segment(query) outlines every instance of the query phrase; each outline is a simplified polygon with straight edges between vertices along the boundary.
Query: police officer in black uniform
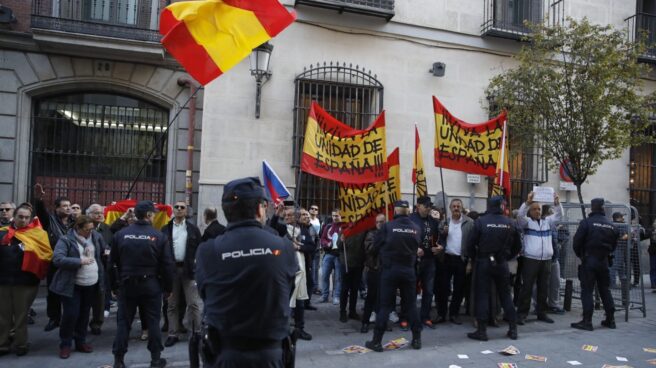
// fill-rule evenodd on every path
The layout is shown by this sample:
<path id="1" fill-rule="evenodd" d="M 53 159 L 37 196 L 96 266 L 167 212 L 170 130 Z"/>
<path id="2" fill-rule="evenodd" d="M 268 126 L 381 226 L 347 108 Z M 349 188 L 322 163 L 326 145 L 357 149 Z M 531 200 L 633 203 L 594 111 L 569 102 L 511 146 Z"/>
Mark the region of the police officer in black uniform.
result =
<path id="1" fill-rule="evenodd" d="M 414 349 L 421 349 L 421 326 L 416 305 L 416 280 L 415 265 L 417 257 L 425 254 L 421 248 L 421 229 L 408 217 L 409 205 L 407 201 L 401 200 L 394 203 L 395 219 L 384 225 L 376 235 L 375 248 L 380 254 L 381 268 L 380 291 L 380 307 L 376 317 L 376 321 L 372 341 L 366 341 L 366 347 L 378 352 L 382 352 L 383 348 L 381 343 L 389 315 L 394 308 L 397 288 L 401 290 L 403 304 L 402 309 L 407 312 L 412 332 L 412 339 L 411 344 Z"/>
<path id="2" fill-rule="evenodd" d="M 614 317 L 614 302 L 609 287 L 609 255 L 613 253 L 617 245 L 619 232 L 605 214 L 603 206 L 604 198 L 596 198 L 591 201 L 591 212 L 586 219 L 581 221 L 573 239 L 573 249 L 575 253 L 583 262 L 579 267 L 579 279 L 581 283 L 581 297 L 583 308 L 583 319 L 579 322 L 570 324 L 574 328 L 591 331 L 593 330 L 592 320 L 593 310 L 593 292 L 597 283 L 606 315 L 606 319 L 601 324 L 612 329 L 616 328 Z"/>
<path id="3" fill-rule="evenodd" d="M 115 357 L 114 368 L 125 368 L 124 356 L 127 351 L 129 335 L 137 305 L 142 312 L 146 319 L 145 324 L 149 329 L 148 349 L 151 354 L 151 362 L 150 367 L 161 368 L 166 366 L 166 360 L 160 356 L 163 346 L 161 340 L 161 332 L 159 328 L 162 298 L 162 293 L 167 294 L 171 292 L 172 286 L 172 279 L 175 272 L 174 260 L 166 236 L 152 227 L 152 222 L 156 212 L 154 204 L 149 201 L 141 201 L 135 206 L 134 211 L 137 221 L 115 234 L 110 254 L 110 266 L 112 281 L 112 290 L 118 291 L 117 331 L 113 346 L 113 353 Z"/>
<path id="4" fill-rule="evenodd" d="M 197 251 L 196 266 L 196 279 L 200 295 L 204 302 L 205 321 L 208 325 L 211 346 L 216 358 L 209 366 L 227 368 L 284 367 L 282 343 L 289 335 L 290 299 L 298 266 L 294 248 L 291 241 L 276 235 L 271 230 L 264 227 L 268 197 L 258 178 L 251 177 L 231 181 L 225 185 L 222 200 L 222 207 L 228 223 L 226 232 L 215 239 L 202 243 Z"/>
<path id="5" fill-rule="evenodd" d="M 488 208 L 485 214 L 478 218 L 475 222 L 471 242 L 469 246 L 469 254 L 474 254 L 475 264 L 475 309 L 477 321 L 477 331 L 468 334 L 468 338 L 484 341 L 488 340 L 486 329 L 489 313 L 489 307 L 490 279 L 495 283 L 506 318 L 509 322 L 509 329 L 506 335 L 513 340 L 517 339 L 516 311 L 511 298 L 509 281 L 510 277 L 507 261 L 517 255 L 521 249 L 521 240 L 520 235 L 513 221 L 503 214 L 504 196 L 494 196 L 488 200 Z"/>

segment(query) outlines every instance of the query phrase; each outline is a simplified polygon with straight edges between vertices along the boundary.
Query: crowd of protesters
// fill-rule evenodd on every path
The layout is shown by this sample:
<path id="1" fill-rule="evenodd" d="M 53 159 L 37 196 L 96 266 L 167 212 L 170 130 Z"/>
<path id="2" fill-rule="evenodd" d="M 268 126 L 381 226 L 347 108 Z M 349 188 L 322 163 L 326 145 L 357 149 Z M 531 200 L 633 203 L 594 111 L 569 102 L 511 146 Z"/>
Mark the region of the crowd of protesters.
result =
<path id="1" fill-rule="evenodd" d="M 419 197 L 411 210 L 397 212 L 407 217 L 407 229 L 416 229 L 416 254 L 413 258 L 412 290 L 398 290 L 385 284 L 387 268 L 396 266 L 389 259 L 389 236 L 386 243 L 384 232 L 391 220 L 379 214 L 372 229 L 348 235 L 339 208 L 323 216 L 317 204 L 304 209 L 289 202 L 270 205 L 268 224 L 272 231 L 292 241 L 299 266 L 290 303 L 293 315 L 291 322 L 302 340 L 313 339 L 304 322 L 317 308 L 317 304 L 330 303 L 340 306 L 335 322 L 359 321 L 362 334 L 369 332 L 371 323 L 376 322 L 373 342 L 366 345 L 380 350 L 381 322 L 375 317 L 383 304 L 390 307 L 386 329 L 397 323 L 401 330 L 413 329 L 413 347 L 421 348 L 415 332 L 424 328 L 433 329 L 444 323 L 462 325 L 464 315 L 472 316 L 476 332 L 467 335 L 472 339 L 487 340 L 484 326 L 500 324 L 498 301 L 500 297 L 510 325 L 508 336 L 517 339 L 517 326 L 526 323 L 533 305 L 538 322 L 554 323 L 551 316 L 565 313 L 559 301 L 564 258 L 571 239 L 560 224 L 562 210 L 557 195 L 550 207 L 534 202 L 532 192 L 508 222 L 518 234 L 519 247 L 514 251 L 508 239 L 508 253 L 485 253 L 481 236 L 486 217 L 464 207 L 461 199 L 451 199 L 447 209 L 436 208 L 429 197 Z M 23 250 L 21 240 L 7 235 L 26 227 L 37 217 L 48 237 L 53 253 L 46 279 L 47 300 L 45 332 L 59 329 L 59 358 L 68 359 L 72 352 L 91 353 L 94 349 L 86 340 L 87 333 L 99 335 L 116 299 L 111 281 L 111 251 L 116 233 L 137 221 L 131 208 L 112 224 L 105 224 L 102 205 L 94 203 L 85 208 L 62 196 L 54 201 L 54 211 L 47 211 L 41 186 L 37 185 L 32 202 L 17 206 L 11 202 L 0 202 L 0 315 L 0 356 L 12 352 L 20 356 L 29 353 L 27 325 L 34 322 L 34 311 L 30 308 L 38 292 L 39 278 L 23 269 Z M 194 280 L 196 250 L 202 242 L 209 241 L 226 232 L 226 227 L 218 222 L 217 208 L 204 208 L 204 232 L 191 221 L 188 205 L 183 201 L 173 203 L 173 219 L 161 230 L 170 250 L 175 269 L 171 277 L 171 292 L 163 295 L 160 324 L 139 307 L 142 341 L 160 337 L 153 329 L 168 333 L 163 347 L 175 346 L 190 330 L 194 334 L 201 326 L 204 305 Z M 482 253 L 491 266 L 508 261 L 508 279 L 496 284 L 504 290 L 491 290 L 476 273 L 491 272 L 481 265 Z M 633 234 L 619 235 L 620 240 L 632 235 L 636 243 L 651 236 L 649 249 L 651 289 L 656 293 L 656 233 L 641 228 Z M 627 252 L 613 245 L 616 264 L 631 264 L 634 284 L 640 281 L 638 246 L 631 250 L 628 261 L 623 258 Z M 632 275 L 611 267 L 604 283 L 613 287 L 618 276 L 622 283 Z M 584 320 L 572 327 L 592 329 L 585 314 Z M 609 308 L 604 326 L 615 327 L 611 312 Z M 622 214 L 613 214 L 613 223 L 623 223 Z M 153 359 L 153 366 L 164 366 L 166 361 Z M 412 300 L 397 304 L 398 296 Z M 503 296 L 513 288 L 515 296 Z M 579 248 L 584 246 L 580 237 Z"/>

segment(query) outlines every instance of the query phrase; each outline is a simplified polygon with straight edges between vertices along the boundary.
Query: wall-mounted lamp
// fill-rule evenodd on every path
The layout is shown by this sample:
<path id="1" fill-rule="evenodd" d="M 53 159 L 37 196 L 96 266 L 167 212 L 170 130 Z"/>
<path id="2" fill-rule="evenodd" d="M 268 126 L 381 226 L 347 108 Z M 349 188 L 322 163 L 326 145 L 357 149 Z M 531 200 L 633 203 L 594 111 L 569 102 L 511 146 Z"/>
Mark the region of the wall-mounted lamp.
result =
<path id="1" fill-rule="evenodd" d="M 432 76 L 440 77 L 444 77 L 445 73 L 446 64 L 441 62 L 437 62 L 433 63 L 432 68 L 428 71 L 434 75 Z"/>
<path id="2" fill-rule="evenodd" d="M 266 42 L 253 50 L 250 56 L 250 69 L 251 75 L 255 77 L 256 81 L 256 104 L 255 117 L 259 120 L 260 114 L 261 87 L 270 79 L 272 74 L 269 70 L 270 57 L 274 46 Z"/>

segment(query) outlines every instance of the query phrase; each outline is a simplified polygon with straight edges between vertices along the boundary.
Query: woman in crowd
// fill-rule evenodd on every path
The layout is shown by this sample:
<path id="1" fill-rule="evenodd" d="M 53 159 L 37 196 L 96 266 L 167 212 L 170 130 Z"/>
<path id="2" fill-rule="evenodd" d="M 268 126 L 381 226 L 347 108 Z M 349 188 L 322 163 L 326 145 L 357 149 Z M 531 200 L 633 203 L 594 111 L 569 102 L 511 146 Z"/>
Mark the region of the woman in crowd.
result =
<path id="1" fill-rule="evenodd" d="M 94 349 L 86 342 L 87 328 L 89 321 L 91 305 L 97 292 L 97 288 L 102 288 L 104 273 L 101 260 L 101 251 L 105 248 L 104 241 L 101 235 L 94 231 L 93 221 L 84 214 L 77 218 L 73 227 L 66 236 L 60 238 L 54 250 L 53 263 L 58 269 L 50 286 L 51 291 L 62 296 L 63 313 L 60 328 L 60 358 L 66 359 L 70 356 L 73 339 L 75 343 L 77 352 L 91 353 Z"/>

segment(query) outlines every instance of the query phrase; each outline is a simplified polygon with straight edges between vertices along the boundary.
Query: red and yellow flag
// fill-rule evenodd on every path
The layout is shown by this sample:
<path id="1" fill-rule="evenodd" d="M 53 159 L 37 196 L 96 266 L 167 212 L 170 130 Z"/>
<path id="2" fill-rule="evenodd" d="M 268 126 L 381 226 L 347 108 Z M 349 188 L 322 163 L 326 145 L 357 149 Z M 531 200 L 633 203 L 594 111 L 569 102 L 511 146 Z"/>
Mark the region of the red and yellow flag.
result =
<path id="1" fill-rule="evenodd" d="M 508 203 L 508 207 L 510 208 L 511 191 L 511 186 L 509 168 L 509 162 L 507 130 L 507 122 L 504 120 L 500 157 L 497 163 L 496 171 L 496 175 L 492 191 L 493 195 L 504 195 Z"/>
<path id="2" fill-rule="evenodd" d="M 340 184 L 338 196 L 340 212 L 342 216 L 342 220 L 349 225 L 344 231 L 345 236 L 349 236 L 375 227 L 375 219 L 378 214 L 383 213 L 387 207 L 389 219 L 393 216 L 393 203 L 401 198 L 400 175 L 399 148 L 397 148 L 387 157 L 388 173 L 388 179 L 381 182 L 362 184 Z"/>
<path id="3" fill-rule="evenodd" d="M 274 37 L 294 21 L 296 17 L 295 12 L 291 13 L 276 0 L 204 0 L 202 1 L 183 1 L 174 3 L 166 7 L 160 17 L 160 33 L 164 36 L 160 42 L 182 65 L 190 75 L 203 85 L 207 84 L 237 64 L 251 53 L 253 49 Z"/>
<path id="4" fill-rule="evenodd" d="M 378 182 L 387 179 L 388 172 L 385 161 L 386 155 L 385 115 L 383 111 L 369 127 L 363 130 L 356 130 L 337 120 L 320 107 L 317 103 L 313 101 L 308 118 L 301 160 L 301 170 L 308 173 L 327 179 L 344 183 L 361 184 Z"/>
<path id="5" fill-rule="evenodd" d="M 46 275 L 53 256 L 53 251 L 49 241 L 48 234 L 43 229 L 38 217 L 34 217 L 31 223 L 26 227 L 19 229 L 9 226 L 1 228 L 0 231 L 6 231 L 5 235 L 0 241 L 0 246 L 9 245 L 13 237 L 15 237 L 22 242 L 24 251 L 21 269 L 23 271 L 32 273 L 42 280 Z"/>
<path id="6" fill-rule="evenodd" d="M 465 122 L 455 117 L 433 96 L 433 100 L 435 116 L 435 145 L 434 149 L 435 159 L 435 166 L 476 174 L 495 176 L 497 165 L 501 152 L 503 129 L 506 119 L 505 111 L 487 122 L 475 124 Z"/>
<path id="7" fill-rule="evenodd" d="M 417 197 L 427 196 L 427 183 L 424 168 L 423 160 L 423 156 L 420 144 L 420 140 L 418 130 L 415 123 L 415 149 L 413 165 L 412 177 L 412 181 L 415 186 L 415 191 Z"/>
<path id="8" fill-rule="evenodd" d="M 134 198 L 117 202 L 111 205 L 106 206 L 104 210 L 105 224 L 110 225 L 120 218 L 129 208 L 134 208 L 137 202 Z M 152 226 L 159 230 L 171 220 L 172 216 L 172 208 L 170 205 L 162 204 L 155 204 L 155 208 L 159 211 L 155 215 Z"/>

